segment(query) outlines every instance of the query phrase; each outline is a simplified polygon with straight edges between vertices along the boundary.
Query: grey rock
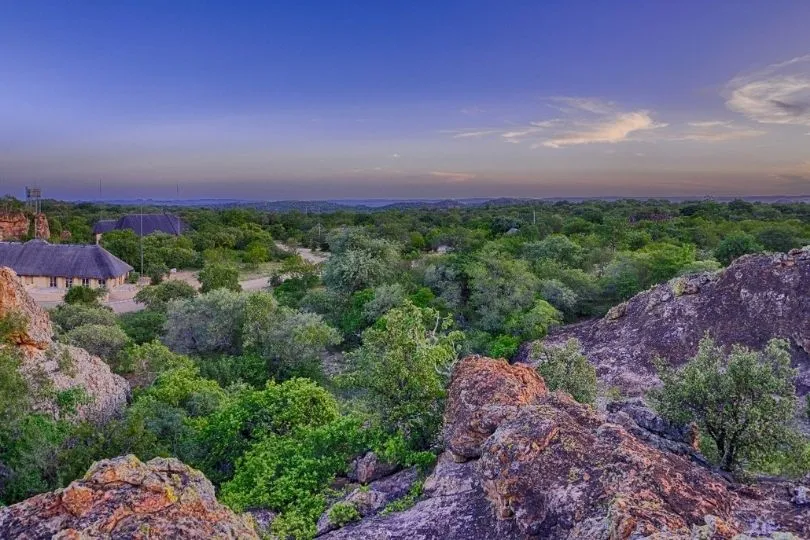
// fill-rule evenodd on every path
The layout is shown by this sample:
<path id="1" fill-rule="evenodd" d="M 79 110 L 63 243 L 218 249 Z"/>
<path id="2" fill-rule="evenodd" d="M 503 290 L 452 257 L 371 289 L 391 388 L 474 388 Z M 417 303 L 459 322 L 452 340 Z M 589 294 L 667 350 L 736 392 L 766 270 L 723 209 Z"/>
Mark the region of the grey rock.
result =
<path id="1" fill-rule="evenodd" d="M 751 348 L 762 349 L 770 338 L 779 337 L 790 341 L 793 365 L 798 368 L 797 389 L 800 394 L 810 392 L 810 247 L 786 253 L 742 256 L 723 271 L 685 276 L 657 286 L 612 309 L 605 317 L 559 328 L 546 338 L 546 344 L 560 344 L 571 338 L 577 338 L 581 342 L 583 352 L 596 367 L 600 379 L 608 386 L 615 386 L 632 395 L 639 395 L 660 384 L 652 363 L 655 357 L 662 358 L 679 367 L 696 354 L 699 341 L 707 333 L 725 348 L 737 343 Z M 527 354 L 529 347 L 523 346 L 520 360 L 531 362 Z"/>

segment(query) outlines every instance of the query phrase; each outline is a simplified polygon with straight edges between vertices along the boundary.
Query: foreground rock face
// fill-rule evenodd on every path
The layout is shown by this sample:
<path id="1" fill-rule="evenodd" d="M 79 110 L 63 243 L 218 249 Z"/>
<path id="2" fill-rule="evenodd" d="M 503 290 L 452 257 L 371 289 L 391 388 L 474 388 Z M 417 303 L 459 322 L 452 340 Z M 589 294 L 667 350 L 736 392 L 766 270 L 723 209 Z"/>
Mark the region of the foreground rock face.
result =
<path id="1" fill-rule="evenodd" d="M 259 539 L 250 520 L 237 515 L 216 501 L 213 487 L 203 474 L 174 459 L 156 458 L 144 464 L 132 455 L 95 463 L 83 479 L 73 482 L 65 489 L 36 496 L 17 504 L 0 510 L 0 538 L 51 539 L 115 538 L 120 539 L 171 538 L 193 539 L 201 538 L 242 539 Z"/>
<path id="2" fill-rule="evenodd" d="M 408 511 L 372 518 L 324 535 L 323 539 L 431 539 L 502 538 L 573 539 L 688 538 L 732 539 L 739 535 L 766 536 L 776 532 L 792 533 L 800 538 L 810 538 L 810 506 L 798 503 L 808 486 L 778 483 L 750 486 L 739 486 L 693 461 L 691 445 L 677 442 L 673 453 L 653 441 L 667 441 L 659 434 L 641 435 L 648 432 L 623 410 L 607 417 L 563 394 L 547 392 L 541 378 L 525 366 L 510 366 L 504 361 L 473 357 L 463 360 L 456 369 L 449 392 L 445 421 L 447 450 L 434 471 L 425 483 L 425 497 Z"/>
<path id="3" fill-rule="evenodd" d="M 784 254 L 743 256 L 722 271 L 679 278 L 638 295 L 611 310 L 604 318 L 562 328 L 547 338 L 546 344 L 559 344 L 572 337 L 579 339 L 584 353 L 596 367 L 600 380 L 632 394 L 639 394 L 659 383 L 651 362 L 657 356 L 666 359 L 674 365 L 681 365 L 696 354 L 699 341 L 707 331 L 720 345 L 728 346 L 738 343 L 760 350 L 772 336 L 789 340 L 794 365 L 800 369 L 797 386 L 800 395 L 810 391 L 810 247 Z"/>
<path id="4" fill-rule="evenodd" d="M 28 294 L 12 269 L 0 267 L 0 316 L 21 315 L 27 324 L 10 337 L 22 359 L 20 370 L 29 383 L 33 392 L 33 409 L 58 416 L 59 412 L 54 396 L 60 392 L 80 388 L 85 392 L 89 401 L 76 407 L 75 418 L 101 422 L 119 413 L 126 405 L 130 389 L 125 379 L 112 373 L 108 365 L 99 358 L 91 355 L 83 349 L 58 343 L 52 341 L 52 327 L 48 315 Z"/>

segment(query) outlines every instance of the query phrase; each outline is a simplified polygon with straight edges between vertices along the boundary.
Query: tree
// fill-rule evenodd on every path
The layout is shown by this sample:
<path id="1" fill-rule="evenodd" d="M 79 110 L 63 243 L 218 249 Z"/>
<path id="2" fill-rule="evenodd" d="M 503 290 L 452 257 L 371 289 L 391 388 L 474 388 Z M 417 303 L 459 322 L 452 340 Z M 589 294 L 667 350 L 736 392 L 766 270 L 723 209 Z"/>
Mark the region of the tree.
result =
<path id="1" fill-rule="evenodd" d="M 129 338 L 119 326 L 106 326 L 94 324 L 90 324 L 77 327 L 60 337 L 62 342 L 84 349 L 92 355 L 98 356 L 115 367 L 120 353 L 129 342 Z"/>
<path id="2" fill-rule="evenodd" d="M 535 344 L 532 351 L 532 359 L 538 362 L 537 369 L 550 390 L 561 390 L 567 392 L 578 402 L 591 404 L 595 403 L 597 395 L 597 376 L 594 366 L 581 354 L 579 341 L 573 338 L 561 346 L 545 346 L 541 344 Z"/>
<path id="3" fill-rule="evenodd" d="M 134 267 L 140 270 L 140 240 L 133 230 L 127 229 L 122 230 L 115 230 L 108 232 L 103 235 L 100 243 L 105 249 L 117 257 Z"/>
<path id="4" fill-rule="evenodd" d="M 165 327 L 164 343 L 173 351 L 183 354 L 195 354 L 202 355 L 214 353 L 240 354 L 242 346 L 242 332 L 245 304 L 248 295 L 224 289 L 217 289 L 190 299 L 170 301 L 167 308 L 167 321 Z"/>
<path id="5" fill-rule="evenodd" d="M 395 245 L 386 240 L 370 238 L 364 231 L 355 229 L 345 229 L 330 236 L 329 242 L 332 255 L 324 265 L 323 281 L 326 286 L 337 291 L 348 294 L 388 282 L 395 272 L 399 261 L 399 253 Z"/>
<path id="6" fill-rule="evenodd" d="M 538 298 L 527 312 L 512 315 L 507 321 L 504 328 L 513 335 L 523 340 L 533 340 L 543 338 L 552 326 L 562 323 L 562 314 L 553 306 L 544 300 Z"/>
<path id="7" fill-rule="evenodd" d="M 440 425 L 445 393 L 445 379 L 442 374 L 447 372 L 456 358 L 458 345 L 463 338 L 463 333 L 449 330 L 453 321 L 443 318 L 433 309 L 421 309 L 406 300 L 403 305 L 389 311 L 373 326 L 363 332 L 362 346 L 348 355 L 354 366 L 352 373 L 347 377 L 349 384 L 364 391 L 369 407 L 389 432 L 402 434 L 416 450 L 426 448 L 434 443 Z"/>
<path id="8" fill-rule="evenodd" d="M 505 257 L 500 253 L 485 251 L 465 267 L 469 278 L 469 306 L 474 311 L 476 327 L 491 333 L 501 333 L 507 320 L 511 317 L 527 310 L 534 304 L 534 297 L 539 285 L 539 280 L 531 273 L 526 262 Z"/>
<path id="9" fill-rule="evenodd" d="M 197 295 L 197 291 L 189 284 L 183 281 L 177 280 L 168 280 L 157 285 L 150 285 L 140 290 L 134 297 L 135 301 L 146 305 L 147 309 L 157 311 L 165 312 L 168 304 L 171 300 L 192 298 Z"/>
<path id="10" fill-rule="evenodd" d="M 199 279 L 201 283 L 200 292 L 205 293 L 217 289 L 225 289 L 236 292 L 241 291 L 241 286 L 238 281 L 239 275 L 238 269 L 232 266 L 224 264 L 208 264 L 199 272 Z"/>
<path id="11" fill-rule="evenodd" d="M 673 369 L 663 361 L 658 360 L 657 365 L 663 385 L 653 396 L 656 408 L 663 417 L 678 424 L 694 422 L 715 442 L 721 467 L 725 470 L 732 470 L 741 460 L 761 452 L 768 452 L 788 436 L 797 401 L 794 383 L 797 371 L 791 368 L 789 346 L 785 340 L 771 339 L 763 351 L 753 351 L 736 344 L 728 355 L 707 336 L 700 343 L 697 355 L 679 369 Z"/>
<path id="12" fill-rule="evenodd" d="M 68 304 L 81 304 L 89 306 L 99 306 L 99 299 L 106 294 L 106 290 L 102 288 L 95 289 L 85 286 L 76 286 L 69 288 L 64 297 L 64 302 Z"/>
<path id="13" fill-rule="evenodd" d="M 746 254 L 762 251 L 763 247 L 750 235 L 745 233 L 735 233 L 725 237 L 720 243 L 715 251 L 715 257 L 724 265 L 728 265 L 735 259 Z"/>
<path id="14" fill-rule="evenodd" d="M 245 349 L 261 356 L 267 360 L 272 374 L 282 378 L 298 375 L 316 376 L 320 374 L 320 357 L 327 347 L 340 342 L 340 336 L 337 331 L 325 323 L 319 315 L 312 313 L 300 312 L 284 306 L 280 306 L 272 296 L 266 293 L 253 293 L 247 298 L 244 317 L 243 340 Z"/>
<path id="15" fill-rule="evenodd" d="M 778 252 L 786 252 L 798 246 L 799 244 L 796 239 L 794 230 L 790 227 L 784 226 L 775 226 L 762 229 L 757 236 L 757 240 L 766 250 Z"/>
<path id="16" fill-rule="evenodd" d="M 583 250 L 581 246 L 564 235 L 558 234 L 553 234 L 538 242 L 531 243 L 524 245 L 524 257 L 531 261 L 535 261 L 539 259 L 548 259 L 553 260 L 563 265 L 571 267 L 575 267 L 580 265 L 584 257 Z"/>

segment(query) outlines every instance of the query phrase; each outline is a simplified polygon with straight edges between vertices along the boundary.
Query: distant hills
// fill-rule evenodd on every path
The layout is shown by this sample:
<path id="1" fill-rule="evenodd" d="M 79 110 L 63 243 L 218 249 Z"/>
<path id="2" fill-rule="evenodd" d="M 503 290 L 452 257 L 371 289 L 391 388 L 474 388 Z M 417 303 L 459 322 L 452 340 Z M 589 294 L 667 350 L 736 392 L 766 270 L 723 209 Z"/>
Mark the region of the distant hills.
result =
<path id="1" fill-rule="evenodd" d="M 590 201 L 645 200 L 663 200 L 678 202 L 710 199 L 719 202 L 729 202 L 733 200 L 768 203 L 810 203 L 810 195 L 804 196 L 703 197 L 557 197 L 535 198 L 471 198 L 449 199 L 360 199 L 267 201 L 235 199 L 192 199 L 170 200 L 166 199 L 86 201 L 128 206 L 143 204 L 151 206 L 229 208 L 252 208 L 265 211 L 284 212 L 295 211 L 315 213 L 329 213 L 341 211 L 374 211 L 420 209 L 432 208 L 439 209 L 447 209 L 488 205 L 508 206 L 532 203 L 568 201 L 574 203 Z"/>

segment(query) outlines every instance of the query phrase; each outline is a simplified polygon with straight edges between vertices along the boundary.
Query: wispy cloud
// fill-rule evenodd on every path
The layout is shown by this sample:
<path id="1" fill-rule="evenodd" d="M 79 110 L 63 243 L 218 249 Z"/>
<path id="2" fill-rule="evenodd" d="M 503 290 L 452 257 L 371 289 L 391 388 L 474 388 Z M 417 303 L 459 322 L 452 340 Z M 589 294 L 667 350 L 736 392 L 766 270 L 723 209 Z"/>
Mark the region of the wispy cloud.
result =
<path id="1" fill-rule="evenodd" d="M 474 179 L 476 175 L 471 173 L 462 172 L 440 171 L 432 171 L 428 174 L 433 177 L 439 178 L 448 182 L 453 183 L 460 183 L 468 181 Z"/>
<path id="2" fill-rule="evenodd" d="M 720 142 L 745 139 L 764 135 L 766 131 L 743 126 L 738 126 L 732 122 L 728 121 L 696 121 L 687 123 L 688 128 L 683 133 L 674 135 L 673 140 L 705 142 Z"/>
<path id="3" fill-rule="evenodd" d="M 464 107 L 458 112 L 465 115 L 474 116 L 482 113 L 486 111 L 482 108 L 476 105 L 477 106 Z"/>
<path id="4" fill-rule="evenodd" d="M 810 54 L 779 63 L 749 74 L 736 77 L 728 83 L 728 98 L 726 104 L 729 109 L 742 114 L 754 121 L 770 124 L 785 124 L 810 125 Z"/>
<path id="5" fill-rule="evenodd" d="M 512 125 L 505 127 L 472 128 L 463 130 L 450 131 L 456 139 L 496 137 L 502 141 L 514 144 L 528 143 L 532 148 L 546 147 L 558 149 L 568 146 L 601 143 L 616 143 L 629 140 L 639 132 L 665 128 L 667 124 L 653 119 L 651 112 L 646 110 L 620 111 L 615 103 L 595 98 L 565 97 L 558 96 L 547 99 L 547 104 L 561 113 L 561 117 L 528 122 L 522 125 Z"/>
<path id="6" fill-rule="evenodd" d="M 631 135 L 636 132 L 664 128 L 669 124 L 654 121 L 648 111 L 637 111 L 626 113 L 620 113 L 593 123 L 580 123 L 570 130 L 559 134 L 547 140 L 534 144 L 552 148 L 560 148 L 566 146 L 599 143 L 616 143 L 628 140 Z"/>
<path id="7" fill-rule="evenodd" d="M 556 96 L 549 99 L 552 107 L 564 112 L 570 112 L 573 110 L 583 111 L 599 115 L 605 115 L 613 113 L 617 110 L 615 103 L 596 98 Z"/>

